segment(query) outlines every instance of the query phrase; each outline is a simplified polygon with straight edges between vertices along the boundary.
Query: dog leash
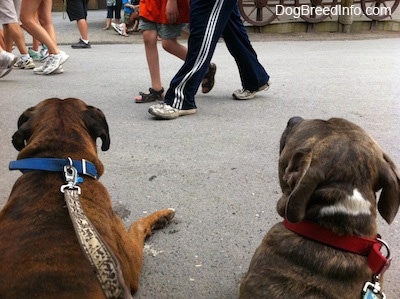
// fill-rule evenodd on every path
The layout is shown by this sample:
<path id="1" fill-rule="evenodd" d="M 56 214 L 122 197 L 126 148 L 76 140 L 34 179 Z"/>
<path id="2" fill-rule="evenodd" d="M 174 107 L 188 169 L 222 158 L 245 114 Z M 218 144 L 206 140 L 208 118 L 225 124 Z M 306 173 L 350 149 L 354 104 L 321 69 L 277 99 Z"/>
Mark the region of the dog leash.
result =
<path id="1" fill-rule="evenodd" d="M 125 299 L 132 298 L 130 291 L 125 282 L 123 276 L 118 259 L 115 256 L 85 214 L 81 205 L 80 200 L 81 188 L 76 185 L 84 180 L 78 175 L 86 175 L 96 179 L 98 178 L 97 170 L 94 164 L 84 159 L 79 160 L 52 158 L 28 158 L 9 162 L 9 170 L 19 170 L 23 173 L 34 171 L 40 171 L 63 172 L 65 176 L 66 184 L 61 186 L 60 191 L 64 194 L 64 198 L 80 245 L 86 256 L 91 264 L 96 270 L 96 276 L 107 298 L 120 299 Z"/>
<path id="2" fill-rule="evenodd" d="M 61 186 L 60 190 L 64 195 L 65 200 L 78 240 L 90 263 L 96 270 L 96 275 L 107 298 L 123 299 L 132 298 L 130 291 L 125 283 L 119 261 L 112 251 L 107 245 L 85 214 L 81 205 L 80 200 L 81 189 L 77 185 L 79 178 L 77 169 L 73 166 L 73 162 L 70 158 L 70 164 L 64 166 L 64 172 L 66 184 Z"/>
<path id="3" fill-rule="evenodd" d="M 372 282 L 366 282 L 363 288 L 363 298 L 370 299 L 387 298 L 381 290 L 379 282 L 380 275 L 381 275 L 389 268 L 391 260 L 390 255 L 390 250 L 388 244 L 382 240 L 379 235 L 376 239 L 362 237 L 353 235 L 349 236 L 342 236 L 335 233 L 332 230 L 325 228 L 314 222 L 305 220 L 295 223 L 291 223 L 285 217 L 284 224 L 286 228 L 298 234 L 307 238 L 335 248 L 360 255 L 367 257 L 368 264 L 373 273 Z M 387 256 L 384 256 L 381 251 L 382 245 L 386 248 Z"/>

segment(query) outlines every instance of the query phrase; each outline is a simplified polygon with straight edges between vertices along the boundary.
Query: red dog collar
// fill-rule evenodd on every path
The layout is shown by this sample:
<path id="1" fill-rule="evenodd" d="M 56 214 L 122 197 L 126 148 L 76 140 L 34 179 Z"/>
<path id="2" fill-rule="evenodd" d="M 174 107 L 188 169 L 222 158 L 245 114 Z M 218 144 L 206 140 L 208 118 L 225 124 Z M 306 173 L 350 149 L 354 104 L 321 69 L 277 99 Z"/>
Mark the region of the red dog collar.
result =
<path id="1" fill-rule="evenodd" d="M 296 223 L 292 223 L 285 219 L 284 224 L 286 228 L 298 234 L 307 238 L 341 250 L 347 251 L 353 253 L 367 257 L 368 264 L 375 275 L 381 274 L 389 267 L 391 259 L 389 259 L 390 254 L 388 245 L 377 237 L 376 239 L 366 238 L 352 235 L 350 236 L 341 236 L 328 229 L 323 227 L 316 223 L 304 220 Z M 384 256 L 380 250 L 383 244 L 386 248 L 387 252 L 387 257 Z"/>

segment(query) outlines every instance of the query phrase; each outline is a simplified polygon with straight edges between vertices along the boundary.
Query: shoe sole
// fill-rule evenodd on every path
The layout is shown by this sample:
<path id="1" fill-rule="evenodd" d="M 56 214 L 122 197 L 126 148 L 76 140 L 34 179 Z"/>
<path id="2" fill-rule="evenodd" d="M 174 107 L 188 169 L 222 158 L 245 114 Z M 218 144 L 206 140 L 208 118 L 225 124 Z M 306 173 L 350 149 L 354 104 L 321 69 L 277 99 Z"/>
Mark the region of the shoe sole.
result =
<path id="1" fill-rule="evenodd" d="M 51 75 L 62 74 L 64 72 L 63 68 L 60 67 L 58 68 L 52 72 L 48 74 L 44 74 L 44 72 L 43 71 L 39 72 L 40 71 L 35 72 L 34 70 L 34 74 L 39 75 Z"/>
<path id="2" fill-rule="evenodd" d="M 26 66 L 18 69 L 23 69 L 30 70 L 35 68 L 37 66 L 34 65 L 30 65 L 32 66 Z"/>
<path id="3" fill-rule="evenodd" d="M 197 109 L 180 110 L 177 112 L 173 114 L 159 114 L 150 107 L 148 111 L 150 114 L 156 117 L 156 119 L 161 119 L 168 120 L 175 119 L 181 116 L 190 115 L 195 114 L 197 111 Z"/>
<path id="4" fill-rule="evenodd" d="M 7 68 L 1 75 L 0 73 L 0 78 L 4 77 L 5 76 L 11 72 L 11 70 L 14 70 L 12 69 L 14 68 L 11 67 Z"/>
<path id="5" fill-rule="evenodd" d="M 80 49 L 91 48 L 91 46 L 71 46 L 71 48 L 76 49 Z"/>

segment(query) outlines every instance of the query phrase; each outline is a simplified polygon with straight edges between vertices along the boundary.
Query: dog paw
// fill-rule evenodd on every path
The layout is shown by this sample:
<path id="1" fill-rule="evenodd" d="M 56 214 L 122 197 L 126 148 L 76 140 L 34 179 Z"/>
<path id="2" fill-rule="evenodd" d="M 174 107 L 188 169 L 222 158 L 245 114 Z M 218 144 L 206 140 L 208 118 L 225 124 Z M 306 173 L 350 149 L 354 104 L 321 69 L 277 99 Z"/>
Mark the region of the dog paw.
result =
<path id="1" fill-rule="evenodd" d="M 155 223 L 152 228 L 153 229 L 159 229 L 163 228 L 174 218 L 175 214 L 175 209 L 171 208 L 167 208 L 169 209 L 166 209 L 159 211 L 160 215 L 160 217 Z"/>

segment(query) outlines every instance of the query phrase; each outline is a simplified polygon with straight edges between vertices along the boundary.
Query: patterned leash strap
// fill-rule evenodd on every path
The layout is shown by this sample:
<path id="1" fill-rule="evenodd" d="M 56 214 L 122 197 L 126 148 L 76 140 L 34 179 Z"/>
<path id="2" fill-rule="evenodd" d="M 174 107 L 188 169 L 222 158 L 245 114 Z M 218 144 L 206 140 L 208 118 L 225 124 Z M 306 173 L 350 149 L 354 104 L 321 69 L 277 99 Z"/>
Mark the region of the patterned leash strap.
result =
<path id="1" fill-rule="evenodd" d="M 64 194 L 65 201 L 80 245 L 92 266 L 96 269 L 96 275 L 107 298 L 123 299 L 132 298 L 130 291 L 125 283 L 118 259 L 115 256 L 104 241 L 84 212 L 80 202 L 80 188 L 75 185 L 77 178 L 77 171 L 72 165 L 63 167 L 68 185 L 62 185 L 61 190 Z"/>

